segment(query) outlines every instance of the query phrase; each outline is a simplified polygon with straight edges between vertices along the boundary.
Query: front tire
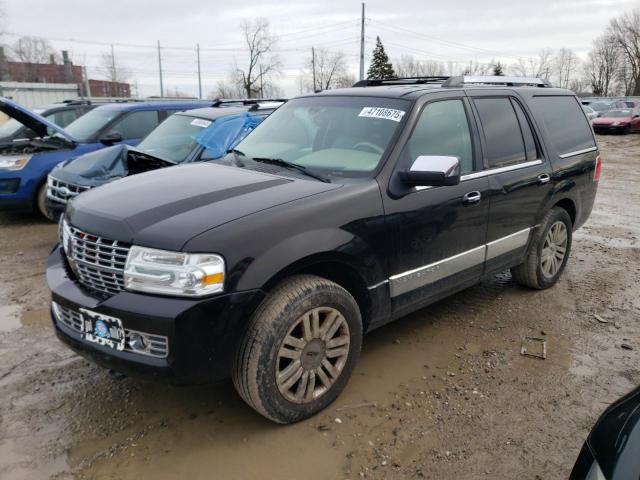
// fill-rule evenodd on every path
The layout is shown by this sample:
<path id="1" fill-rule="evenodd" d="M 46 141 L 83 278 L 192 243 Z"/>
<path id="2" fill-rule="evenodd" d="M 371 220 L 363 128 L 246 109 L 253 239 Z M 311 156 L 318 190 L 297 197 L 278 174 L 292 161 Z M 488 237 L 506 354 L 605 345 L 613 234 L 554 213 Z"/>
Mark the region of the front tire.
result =
<path id="1" fill-rule="evenodd" d="M 232 376 L 236 389 L 245 402 L 259 413 L 274 422 L 286 424 L 296 422 L 312 416 L 333 402 L 344 388 L 359 356 L 362 340 L 362 322 L 358 305 L 348 291 L 335 283 L 320 277 L 309 275 L 296 275 L 282 282 L 271 292 L 255 312 L 248 326 L 236 355 Z"/>
<path id="2" fill-rule="evenodd" d="M 46 202 L 47 184 L 45 181 L 38 189 L 36 196 L 36 207 L 39 212 L 47 219 L 51 221 L 56 221 L 49 213 L 46 207 Z"/>
<path id="3" fill-rule="evenodd" d="M 572 242 L 572 221 L 566 210 L 554 206 L 545 216 L 535 233 L 527 256 L 522 264 L 511 268 L 512 277 L 518 284 L 536 289 L 545 289 L 554 285 L 563 273 L 569 256 Z"/>

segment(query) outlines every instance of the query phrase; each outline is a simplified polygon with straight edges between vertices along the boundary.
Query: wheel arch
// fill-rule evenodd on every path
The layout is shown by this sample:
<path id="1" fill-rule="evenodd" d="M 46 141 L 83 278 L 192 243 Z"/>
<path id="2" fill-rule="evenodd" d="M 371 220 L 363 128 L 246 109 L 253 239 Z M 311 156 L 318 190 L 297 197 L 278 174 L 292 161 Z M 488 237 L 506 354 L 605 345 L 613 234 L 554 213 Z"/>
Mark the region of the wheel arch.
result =
<path id="1" fill-rule="evenodd" d="M 566 197 L 556 201 L 551 208 L 558 207 L 564 209 L 569 215 L 571 219 L 572 226 L 575 226 L 577 217 L 577 207 L 575 202 L 570 197 Z"/>

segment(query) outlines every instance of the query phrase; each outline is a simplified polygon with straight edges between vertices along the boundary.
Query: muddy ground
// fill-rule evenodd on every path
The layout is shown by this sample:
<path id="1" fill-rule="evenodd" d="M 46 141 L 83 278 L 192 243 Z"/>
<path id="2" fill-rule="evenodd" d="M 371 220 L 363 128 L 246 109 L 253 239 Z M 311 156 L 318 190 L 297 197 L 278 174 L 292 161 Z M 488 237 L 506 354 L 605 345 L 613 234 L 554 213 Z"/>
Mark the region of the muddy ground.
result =
<path id="1" fill-rule="evenodd" d="M 103 370 L 72 354 L 54 338 L 48 317 L 48 295 L 43 274 L 45 259 L 55 241 L 56 227 L 33 216 L 0 215 L 0 479 L 144 479 L 148 478 L 231 479 L 266 478 L 293 479 L 399 478 L 468 479 L 484 478 L 565 479 L 592 424 L 605 406 L 640 383 L 640 136 L 599 137 L 605 169 L 592 218 L 575 236 L 572 255 L 563 278 L 555 288 L 540 292 L 518 288 L 507 272 L 366 336 L 362 357 L 345 391 L 331 407 L 310 420 L 284 427 L 268 422 L 242 403 L 229 382 L 207 387 L 173 387 L 134 379 L 114 380 Z M 523 336 L 546 338 L 548 356 L 545 361 L 519 355 Z M 634 350 L 620 348 L 628 343 Z"/>

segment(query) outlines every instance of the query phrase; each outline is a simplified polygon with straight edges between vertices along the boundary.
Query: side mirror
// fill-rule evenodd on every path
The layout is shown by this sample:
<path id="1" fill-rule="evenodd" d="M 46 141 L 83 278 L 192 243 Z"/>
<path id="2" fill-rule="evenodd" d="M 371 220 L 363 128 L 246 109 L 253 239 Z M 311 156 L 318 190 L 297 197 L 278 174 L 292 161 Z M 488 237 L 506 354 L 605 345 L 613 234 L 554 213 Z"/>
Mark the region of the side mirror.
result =
<path id="1" fill-rule="evenodd" d="M 99 138 L 99 142 L 104 144 L 107 145 L 111 145 L 115 143 L 120 142 L 123 140 L 121 133 L 114 131 L 113 131 L 106 134 Z"/>
<path id="2" fill-rule="evenodd" d="M 458 157 L 448 156 L 437 156 L 425 155 L 417 158 L 409 170 L 398 171 L 399 177 L 406 185 L 414 187 L 419 186 L 445 186 L 456 185 L 460 182 L 459 165 Z"/>

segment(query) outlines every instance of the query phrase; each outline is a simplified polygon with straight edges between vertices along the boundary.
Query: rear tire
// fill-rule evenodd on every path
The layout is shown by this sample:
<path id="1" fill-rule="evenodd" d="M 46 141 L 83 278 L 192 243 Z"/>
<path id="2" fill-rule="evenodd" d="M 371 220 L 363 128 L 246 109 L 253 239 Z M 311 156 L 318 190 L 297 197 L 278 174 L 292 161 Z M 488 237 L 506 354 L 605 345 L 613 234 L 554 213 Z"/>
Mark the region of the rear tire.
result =
<path id="1" fill-rule="evenodd" d="M 262 415 L 275 422 L 284 424 L 293 423 L 307 418 L 322 410 L 335 400 L 347 383 L 360 353 L 362 338 L 362 322 L 358 305 L 348 291 L 335 283 L 320 277 L 309 275 L 297 275 L 285 280 L 274 289 L 256 310 L 246 330 L 236 355 L 232 376 L 235 388 L 246 403 Z"/>
<path id="2" fill-rule="evenodd" d="M 518 284 L 535 289 L 545 289 L 554 285 L 563 273 L 569 256 L 572 242 L 572 221 L 566 210 L 555 206 L 544 217 L 539 228 L 535 231 L 529 251 L 523 263 L 511 269 L 512 277 Z"/>

